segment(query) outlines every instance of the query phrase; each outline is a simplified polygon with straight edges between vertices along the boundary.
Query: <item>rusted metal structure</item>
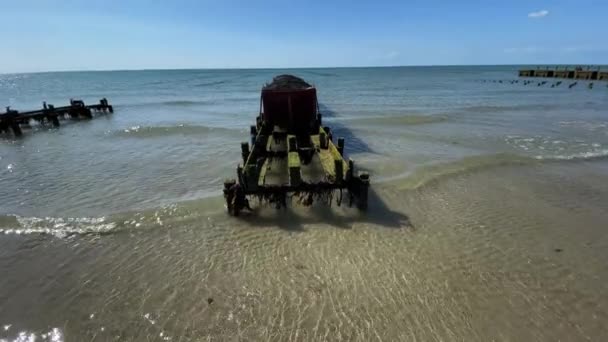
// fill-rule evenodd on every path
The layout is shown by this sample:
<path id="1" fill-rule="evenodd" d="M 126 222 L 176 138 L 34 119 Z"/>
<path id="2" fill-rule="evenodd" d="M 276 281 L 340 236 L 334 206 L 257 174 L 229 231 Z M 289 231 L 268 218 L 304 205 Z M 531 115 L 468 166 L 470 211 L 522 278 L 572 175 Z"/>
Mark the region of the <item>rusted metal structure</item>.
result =
<path id="1" fill-rule="evenodd" d="M 93 111 L 102 112 L 108 112 L 113 113 L 113 107 L 108 102 L 107 98 L 102 98 L 97 105 L 85 105 L 84 101 L 71 99 L 69 106 L 56 107 L 43 101 L 43 108 L 39 110 L 20 112 L 7 107 L 5 113 L 0 113 L 0 133 L 8 133 L 11 131 L 16 136 L 21 136 L 22 132 L 21 125 L 29 125 L 30 120 L 34 120 L 43 123 L 50 123 L 55 127 L 59 127 L 60 123 L 59 119 L 67 116 L 71 118 L 78 118 L 91 119 L 93 116 Z"/>
<path id="2" fill-rule="evenodd" d="M 259 115 L 256 119 L 256 124 L 250 127 L 251 142 L 242 142 L 241 147 L 243 163 L 237 167 L 237 178 L 226 180 L 223 191 L 229 213 L 236 216 L 244 209 L 250 209 L 249 199 L 254 198 L 274 205 L 278 208 L 285 207 L 289 198 L 296 198 L 302 205 L 311 205 L 316 199 L 331 205 L 335 196 L 338 206 L 342 201 L 344 192 L 349 205 L 355 204 L 361 210 L 366 210 L 369 184 L 369 175 L 365 172 L 355 173 L 354 161 L 344 159 L 345 140 L 339 137 L 334 145 L 331 128 L 322 126 L 322 116 L 319 110 L 316 88 L 297 77 L 290 75 L 281 75 L 276 77 L 262 88 Z"/>

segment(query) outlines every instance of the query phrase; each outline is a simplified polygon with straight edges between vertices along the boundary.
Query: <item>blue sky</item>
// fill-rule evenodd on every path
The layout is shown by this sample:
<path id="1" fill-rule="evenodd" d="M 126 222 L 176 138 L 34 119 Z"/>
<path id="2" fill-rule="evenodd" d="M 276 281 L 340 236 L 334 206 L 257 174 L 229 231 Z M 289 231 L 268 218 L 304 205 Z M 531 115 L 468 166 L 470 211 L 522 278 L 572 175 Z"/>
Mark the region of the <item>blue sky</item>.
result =
<path id="1" fill-rule="evenodd" d="M 232 0 L 127 0 L 119 1 L 80 0 L 62 1 L 40 0 L 0 0 L 0 72 L 18 72 L 60 70 L 94 70 L 172 68 L 326 67 L 345 66 L 517 64 L 608 64 L 608 50 L 605 41 L 608 36 L 608 0 L 451 1 L 447 0 L 408 1 L 390 0 L 384 1 L 306 0 L 290 1 L 260 0 L 254 1 Z"/>

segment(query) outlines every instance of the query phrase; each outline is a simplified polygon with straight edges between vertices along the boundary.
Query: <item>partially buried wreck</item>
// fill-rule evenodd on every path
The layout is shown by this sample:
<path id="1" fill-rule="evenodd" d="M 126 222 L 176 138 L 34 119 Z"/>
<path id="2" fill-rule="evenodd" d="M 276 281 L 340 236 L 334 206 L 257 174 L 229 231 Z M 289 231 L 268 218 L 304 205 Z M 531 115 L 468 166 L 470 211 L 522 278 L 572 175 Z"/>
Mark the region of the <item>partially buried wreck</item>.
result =
<path id="1" fill-rule="evenodd" d="M 241 143 L 243 164 L 237 167 L 237 178 L 225 181 L 223 190 L 227 208 L 229 213 L 236 216 L 244 209 L 250 209 L 248 198 L 257 198 L 262 202 L 274 204 L 278 208 L 286 206 L 288 198 L 296 198 L 302 205 L 311 205 L 316 199 L 330 205 L 335 197 L 338 206 L 342 202 L 344 190 L 349 205 L 355 205 L 362 210 L 366 210 L 369 184 L 369 175 L 365 172 L 355 173 L 354 161 L 344 159 L 344 139 L 339 137 L 334 145 L 331 128 L 322 126 L 322 116 L 319 110 L 316 88 L 299 78 L 291 75 L 279 75 L 262 88 L 259 114 L 256 119 L 256 124 L 250 127 L 251 141 Z"/>

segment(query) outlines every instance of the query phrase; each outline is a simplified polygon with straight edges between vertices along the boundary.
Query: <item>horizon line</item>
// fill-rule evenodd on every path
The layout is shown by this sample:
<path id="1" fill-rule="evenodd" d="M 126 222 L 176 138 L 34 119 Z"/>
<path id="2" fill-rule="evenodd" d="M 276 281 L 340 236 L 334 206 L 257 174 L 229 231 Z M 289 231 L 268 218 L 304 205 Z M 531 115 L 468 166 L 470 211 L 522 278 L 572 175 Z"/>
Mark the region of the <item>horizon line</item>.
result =
<path id="1" fill-rule="evenodd" d="M 533 64 L 454 64 L 416 65 L 395 65 L 373 66 L 336 66 L 284 67 L 202 67 L 180 68 L 153 68 L 131 69 L 127 68 L 123 69 L 89 69 L 71 70 L 67 69 L 63 70 L 33 71 L 0 72 L 0 75 L 31 74 L 57 73 L 100 72 L 122 72 L 145 71 L 167 71 L 212 70 L 222 71 L 231 70 L 291 70 L 314 69 L 352 69 L 375 68 L 396 68 L 419 67 L 477 67 L 506 66 L 541 66 L 545 67 L 550 66 L 575 66 L 608 67 L 608 64 L 601 64 L 569 63 L 565 64 L 543 63 L 535 63 Z"/>

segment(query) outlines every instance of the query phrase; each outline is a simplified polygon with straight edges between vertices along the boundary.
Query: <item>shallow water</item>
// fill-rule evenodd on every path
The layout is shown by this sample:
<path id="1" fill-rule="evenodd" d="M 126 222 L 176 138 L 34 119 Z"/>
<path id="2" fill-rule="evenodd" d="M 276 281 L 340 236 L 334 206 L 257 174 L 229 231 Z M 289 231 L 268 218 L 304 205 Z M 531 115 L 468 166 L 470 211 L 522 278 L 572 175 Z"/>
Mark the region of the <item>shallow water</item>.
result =
<path id="1" fill-rule="evenodd" d="M 0 264 L 3 270 L 0 318 L 12 327 L 3 336 L 11 337 L 20 332 L 39 334 L 58 328 L 67 340 L 229 340 L 417 340 L 604 340 L 608 335 L 604 322 L 608 319 L 608 269 L 605 262 L 608 240 L 605 233 L 608 192 L 605 162 L 593 162 L 583 168 L 573 164 L 492 168 L 438 179 L 414 190 L 401 191 L 397 182 L 390 187 L 376 186 L 369 214 L 361 217 L 354 211 L 316 207 L 285 212 L 262 210 L 255 218 L 227 219 L 219 205 L 204 200 L 178 204 L 170 207 L 107 218 L 117 225 L 113 234 L 88 234 L 57 238 L 34 234 L 4 236 Z M 573 174 L 587 174 L 585 180 L 569 179 Z"/>
<path id="2" fill-rule="evenodd" d="M 42 100 L 58 105 L 67 103 L 69 98 L 81 98 L 90 104 L 106 96 L 116 109 L 115 114 L 99 117 L 92 121 L 67 122 L 58 130 L 35 126 L 19 141 L 3 135 L 0 147 L 0 195 L 3 199 L 0 214 L 14 214 L 27 217 L 98 217 L 111 213 L 150 208 L 196 198 L 215 196 L 224 178 L 234 173 L 240 156 L 239 142 L 248 140 L 249 129 L 259 109 L 259 91 L 262 85 L 282 70 L 179 70 L 173 71 L 76 72 L 11 75 L 0 75 L 0 102 L 19 110 L 38 108 Z M 565 83 L 558 87 L 486 82 L 496 80 L 515 80 L 516 67 L 437 67 L 420 68 L 303 69 L 292 71 L 317 85 L 325 123 L 333 128 L 335 135 L 346 137 L 346 151 L 361 167 L 369 169 L 375 181 L 405 176 L 430 165 L 457 162 L 463 158 L 501 154 L 543 159 L 594 158 L 608 155 L 608 120 L 605 114 L 608 92 L 606 87 L 587 88 L 583 82 L 570 90 Z"/>
<path id="3" fill-rule="evenodd" d="M 279 70 L 114 72 L 0 75 L 0 100 L 21 110 L 35 106 L 33 98 L 59 104 L 62 98 L 81 97 L 88 101 L 107 96 L 117 112 L 88 122 L 66 122 L 58 131 L 36 126 L 20 140 L 4 137 L 0 145 L 0 340 L 113 341 L 284 340 L 505 340 L 605 340 L 608 300 L 605 223 L 608 218 L 608 164 L 604 158 L 608 145 L 607 88 L 554 88 L 481 82 L 485 79 L 515 79 L 512 67 L 439 68 L 323 69 L 296 71 L 318 86 L 326 123 L 347 139 L 347 153 L 373 175 L 369 212 L 362 214 L 353 209 L 317 206 L 279 211 L 262 207 L 253 215 L 237 219 L 226 217 L 219 191 L 223 179 L 232 174 L 258 106 L 259 86 Z"/>

